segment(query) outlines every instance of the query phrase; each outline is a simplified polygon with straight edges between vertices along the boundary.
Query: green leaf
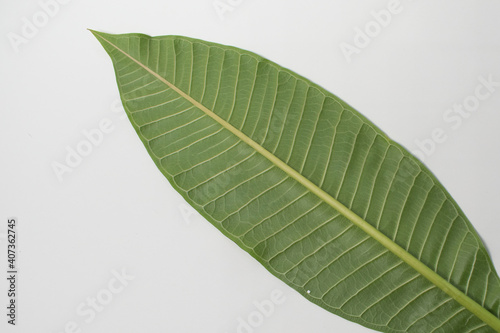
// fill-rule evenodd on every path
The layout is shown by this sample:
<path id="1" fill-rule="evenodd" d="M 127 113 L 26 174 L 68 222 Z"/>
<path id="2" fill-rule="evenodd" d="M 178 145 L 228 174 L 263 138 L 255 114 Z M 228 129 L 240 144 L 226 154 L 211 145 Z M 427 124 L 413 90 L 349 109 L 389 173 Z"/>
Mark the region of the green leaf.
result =
<path id="1" fill-rule="evenodd" d="M 391 140 L 377 127 L 336 96 L 297 74 L 253 53 L 236 48 L 178 36 L 151 37 L 139 34 L 113 35 L 92 31 L 112 58 L 122 102 L 131 122 L 155 163 L 177 191 L 214 226 L 254 257 L 272 273 L 311 301 L 331 312 L 370 328 L 386 332 L 500 332 L 500 281 L 482 242 L 463 212 L 430 171 L 404 148 Z"/>

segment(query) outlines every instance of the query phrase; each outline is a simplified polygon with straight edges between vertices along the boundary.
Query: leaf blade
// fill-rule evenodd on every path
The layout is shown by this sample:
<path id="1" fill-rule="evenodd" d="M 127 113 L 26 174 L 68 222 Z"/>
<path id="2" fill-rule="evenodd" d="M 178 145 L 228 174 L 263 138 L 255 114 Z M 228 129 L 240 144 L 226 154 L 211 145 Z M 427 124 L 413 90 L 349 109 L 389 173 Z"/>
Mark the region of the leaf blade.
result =
<path id="1" fill-rule="evenodd" d="M 337 259 L 348 256 L 350 251 L 357 251 L 357 249 L 377 249 L 374 256 L 367 258 L 365 263 L 361 264 L 355 269 L 353 274 L 362 270 L 373 262 L 387 257 L 383 249 L 388 249 L 396 256 L 412 267 L 434 285 L 445 291 L 463 306 L 499 331 L 498 318 L 467 296 L 470 283 L 478 279 L 472 279 L 473 275 L 481 277 L 474 269 L 479 254 L 481 262 L 486 261 L 489 270 L 486 285 L 491 285 L 498 291 L 498 278 L 487 255 L 484 257 L 485 250 L 475 232 L 454 202 L 444 190 L 434 186 L 428 190 L 411 233 L 406 235 L 409 241 L 407 245 L 408 249 L 412 248 L 413 241 L 418 251 L 418 259 L 396 243 L 402 220 L 406 220 L 405 210 L 411 192 L 419 190 L 415 185 L 409 186 L 404 173 L 410 174 L 414 184 L 420 175 L 425 172 L 426 179 L 437 181 L 423 166 L 418 165 L 404 149 L 390 140 L 370 122 L 355 112 L 346 104 L 334 96 L 326 94 L 321 88 L 299 77 L 260 57 L 229 47 L 225 47 L 224 52 L 219 51 L 223 46 L 198 41 L 187 43 L 182 42 L 183 37 L 163 37 L 167 42 L 162 44 L 161 40 L 142 35 L 136 40 L 127 39 L 127 43 L 135 44 L 130 53 L 102 37 L 119 38 L 112 35 L 107 35 L 93 32 L 97 37 L 104 40 L 112 46 L 111 51 L 108 46 L 107 50 L 115 63 L 115 68 L 119 67 L 121 61 L 114 51 L 118 50 L 130 60 L 145 70 L 159 81 L 166 85 L 177 94 L 190 103 L 198 110 L 192 110 L 192 114 L 189 118 L 191 122 L 184 122 L 182 126 L 190 127 L 194 124 L 200 123 L 204 124 L 204 128 L 195 127 L 198 131 L 191 135 L 191 139 L 202 140 L 217 135 L 217 130 L 228 131 L 249 147 L 233 142 L 235 148 L 239 146 L 238 155 L 242 155 L 236 166 L 244 165 L 251 170 L 255 170 L 254 174 L 249 174 L 250 179 L 244 179 L 246 184 L 260 178 L 261 189 L 241 203 L 234 194 L 233 187 L 229 187 L 219 178 L 236 167 L 231 163 L 229 168 L 222 167 L 212 178 L 205 179 L 201 186 L 206 189 L 199 192 L 195 186 L 188 191 L 181 187 L 190 181 L 189 177 L 181 173 L 174 176 L 166 171 L 170 166 L 154 159 L 164 158 L 163 153 L 169 147 L 169 143 L 154 134 L 165 133 L 169 132 L 155 132 L 159 126 L 152 126 L 147 128 L 134 126 L 145 145 L 158 166 L 180 193 L 185 192 L 185 198 L 197 208 L 202 214 L 225 234 L 254 256 L 272 272 L 314 302 L 334 312 L 330 305 L 314 299 L 314 294 L 310 294 L 304 289 L 318 283 L 317 289 L 322 289 L 324 283 L 331 280 L 331 275 L 324 277 L 319 284 L 319 276 L 329 270 L 330 265 L 311 277 L 301 286 L 296 284 L 290 276 L 306 271 L 305 267 L 310 257 L 303 257 L 300 262 L 289 267 L 286 262 L 287 258 L 279 257 L 281 261 L 273 257 L 267 262 L 263 261 L 268 251 L 266 242 L 271 242 L 273 236 L 263 240 L 264 229 L 262 225 L 272 229 L 262 215 L 260 225 L 252 225 L 240 218 L 237 223 L 229 224 L 230 218 L 242 212 L 250 216 L 248 205 L 255 206 L 254 201 L 269 193 L 281 193 L 276 188 L 295 195 L 282 202 L 292 208 L 295 201 L 302 195 L 308 203 L 302 205 L 311 209 L 296 217 L 298 221 L 311 212 L 317 212 L 318 207 L 329 212 L 328 217 L 336 215 L 306 194 L 314 193 L 323 203 L 327 203 L 336 212 L 340 212 L 345 218 L 334 220 L 338 224 L 347 226 L 336 236 L 343 240 L 344 235 L 349 235 L 353 230 L 346 229 L 350 221 L 383 246 L 378 248 L 375 244 L 358 233 L 354 236 L 349 236 L 357 241 L 351 244 L 345 240 L 345 247 Z M 461 291 L 452 284 L 438 274 L 440 268 L 439 263 L 449 235 L 455 229 L 462 231 L 468 229 L 456 253 L 454 268 L 457 262 L 456 258 L 461 254 L 462 246 L 467 239 L 467 246 L 471 247 L 472 242 L 476 242 L 479 250 L 475 251 L 474 260 L 467 282 L 465 293 Z M 329 156 L 327 161 L 330 162 L 332 154 L 336 156 L 347 156 L 340 160 L 348 161 L 339 170 L 335 171 L 336 177 L 327 177 L 328 164 L 318 175 L 314 166 L 318 164 L 317 157 L 323 155 L 319 145 L 318 133 L 327 133 L 333 126 L 322 126 L 328 123 L 331 115 L 337 115 L 339 120 L 335 127 L 335 133 L 332 137 Z M 391 331 L 397 331 L 389 326 L 406 307 L 417 299 L 434 292 L 434 288 L 426 284 L 410 274 L 407 280 L 402 282 L 401 286 L 394 286 L 393 293 L 417 281 L 419 285 L 421 292 L 411 300 L 384 325 L 378 325 L 364 319 L 359 319 L 366 314 L 370 314 L 371 307 L 365 308 L 361 315 L 357 319 L 349 313 L 343 313 L 344 317 L 350 318 L 369 327 Z M 256 62 L 255 75 L 250 96 L 256 96 L 257 98 L 248 97 L 248 106 L 243 114 L 234 113 L 238 101 L 237 97 L 242 63 L 250 64 L 252 57 Z M 428 240 L 436 231 L 432 232 L 435 225 L 442 227 L 445 223 L 439 222 L 450 218 L 450 214 L 446 209 L 450 211 L 456 210 L 457 217 L 447 227 L 446 236 L 442 242 L 435 242 L 440 250 L 436 263 L 429 263 L 436 266 L 433 270 L 419 260 L 435 247 L 426 246 Z M 163 76 L 155 72 L 151 67 L 157 69 L 162 67 L 159 54 L 155 64 L 149 66 L 151 50 L 160 50 L 161 46 L 168 43 L 174 49 L 174 56 L 168 58 L 174 68 L 171 78 L 173 83 L 165 79 L 168 69 Z M 193 72 L 195 55 L 194 44 L 205 45 L 212 54 L 212 59 L 206 55 L 206 69 L 202 89 L 198 86 L 193 84 Z M 373 185 L 372 193 L 369 198 L 370 204 L 363 206 L 363 200 L 357 198 L 358 189 L 368 186 L 370 182 L 362 183 L 362 179 L 367 160 L 376 162 L 371 163 L 379 166 Z M 279 96 L 280 78 L 282 88 L 290 81 L 294 84 L 293 95 L 289 96 L 290 104 L 286 117 L 279 117 L 275 107 L 280 104 L 287 105 Z M 209 65 L 211 60 L 217 66 L 218 62 L 214 54 L 222 54 L 217 87 L 217 92 L 212 92 L 213 98 L 205 100 L 205 94 L 208 82 L 216 82 L 216 75 L 209 76 Z M 165 94 L 155 82 L 147 82 L 134 90 L 128 92 L 134 96 L 134 92 L 141 91 L 142 98 L 155 98 L 156 94 Z M 297 123 L 293 138 L 282 140 L 282 135 L 268 137 L 269 133 L 278 132 L 273 130 L 272 124 L 278 124 L 284 122 L 283 129 L 292 123 Z M 360 135 L 362 131 L 373 134 L 373 142 L 368 150 L 359 159 L 360 166 L 356 167 L 352 157 L 359 157 Z M 219 184 L 216 190 L 222 188 L 225 190 L 216 197 L 204 194 L 214 179 L 218 180 Z M 330 291 L 341 286 L 343 282 L 352 276 L 348 274 L 342 279 L 338 279 L 322 294 L 321 299 L 328 295 Z M 441 329 L 461 315 L 464 310 L 458 307 L 450 318 L 434 329 Z M 413 232 L 421 230 L 416 225 L 424 225 L 429 224 L 424 233 L 424 240 L 413 236 Z M 400 186 L 399 192 L 408 191 L 407 195 L 402 197 L 390 191 L 399 182 L 405 186 Z M 221 211 L 232 205 L 227 204 L 230 199 L 234 207 L 241 207 L 227 215 Z M 134 99 L 124 100 L 124 105 L 130 117 L 134 105 L 129 103 Z M 362 218 L 354 212 L 356 203 L 365 211 L 366 218 Z M 386 145 L 383 160 L 379 158 L 380 153 L 374 153 L 373 148 L 376 142 L 380 151 Z M 442 200 L 441 205 L 425 206 L 429 197 L 433 200 Z M 313 256 L 325 249 L 330 243 L 324 242 L 321 247 L 314 248 Z M 331 222 L 323 221 L 317 228 L 334 228 Z M 386 221 L 396 221 L 396 231 L 390 239 L 386 234 L 391 234 L 394 224 Z M 199 92 L 199 101 L 189 95 L 191 91 L 195 92 L 197 88 Z M 333 197 L 337 197 L 346 202 L 351 202 L 353 207 L 349 208 Z M 381 267 L 398 267 L 396 262 L 386 263 Z M 429 217 L 420 219 L 420 214 L 435 215 L 428 223 Z M 297 86 L 302 86 L 301 94 L 306 97 L 301 98 L 297 93 Z M 281 253 L 287 253 L 291 246 L 274 252 Z M 304 100 L 303 108 L 293 106 L 299 105 L 296 100 Z M 291 225 L 285 225 L 280 231 L 272 230 L 276 235 Z M 298 245 L 303 246 L 305 238 L 291 245 Z M 267 163 L 251 152 L 256 152 L 271 164 Z M 290 146 L 285 149 L 279 149 L 282 142 Z M 262 186 L 263 181 L 268 181 L 273 187 Z M 391 274 L 390 270 L 382 270 L 382 275 Z M 223 140 L 231 142 L 231 136 L 224 136 Z M 392 204 L 392 209 L 386 209 L 386 203 Z M 216 124 L 204 117 L 203 113 L 211 118 Z M 404 204 L 393 205 L 398 200 L 403 201 Z M 472 325 L 481 325 L 468 318 Z M 346 299 L 342 305 L 348 304 L 352 299 Z M 449 303 L 444 299 L 436 305 Z M 382 169 L 383 182 L 378 178 Z M 408 327 L 414 328 L 419 319 Z M 488 293 L 484 292 L 483 306 Z M 117 79 L 120 87 L 121 82 L 117 71 Z M 177 56 L 189 53 L 191 57 Z M 382 208 L 376 209 L 376 204 L 383 205 Z M 315 217 L 322 217 L 321 213 L 315 213 Z M 241 125 L 235 128 L 230 122 Z M 235 188 L 240 188 L 245 185 L 237 184 Z M 220 220 L 220 226 L 212 221 Z M 329 257 L 335 251 L 329 249 Z M 373 304 L 378 307 L 380 299 Z M 455 269 L 451 269 L 448 280 Z M 403 206 L 398 212 L 395 207 Z M 211 105 L 213 111 L 204 105 Z M 357 128 L 357 135 L 351 130 Z M 159 45 L 153 46 L 155 39 Z M 300 112 L 300 117 L 292 116 Z M 355 191 L 349 191 L 350 187 L 354 187 Z M 305 254 L 304 250 L 299 250 L 300 254 Z M 400 167 L 407 164 L 406 170 Z M 236 178 L 242 178 L 241 175 L 236 174 Z M 133 123 L 138 120 L 131 117 Z M 280 272 L 286 266 L 288 270 Z M 477 284 L 473 284 L 473 288 L 477 289 Z M 277 264 L 271 265 L 272 259 Z M 370 283 L 377 283 L 376 278 Z M 334 111 L 340 107 L 341 112 Z M 490 283 L 491 273 L 494 277 Z M 284 244 L 273 244 L 276 247 Z M 186 63 L 187 59 L 191 59 L 190 63 Z M 314 228 L 310 235 L 315 234 Z M 162 130 L 168 125 L 162 125 Z M 346 140 L 347 135 L 352 140 Z M 366 221 L 372 219 L 372 224 Z M 369 288 L 367 283 L 363 288 Z M 247 188 L 248 193 L 253 189 Z M 325 187 L 328 192 L 320 188 Z M 384 297 L 391 297 L 390 293 Z M 237 57 L 237 66 L 234 64 Z M 174 131 L 178 129 L 174 128 L 169 131 Z M 242 121 L 237 120 L 238 115 Z M 178 164 L 183 162 L 175 160 Z M 398 180 L 397 174 L 402 178 Z M 206 131 L 211 126 L 212 130 Z M 277 156 L 284 155 L 281 159 Z M 459 222 L 454 222 L 459 217 Z M 495 299 L 496 295 L 489 298 Z M 319 163 L 325 165 L 325 161 Z M 198 203 L 204 203 L 203 207 Z M 283 209 L 289 209 L 285 205 Z M 202 173 L 198 172 L 199 178 Z M 316 235 L 317 239 L 322 236 Z M 236 55 L 241 51 L 239 57 Z M 152 117 L 150 115 L 142 118 Z M 190 144 L 195 146 L 196 142 Z M 243 61 L 243 56 L 247 56 Z M 247 215 L 246 220 L 250 219 Z M 462 225 L 461 230 L 458 226 Z M 267 174 L 271 176 L 262 176 Z"/>

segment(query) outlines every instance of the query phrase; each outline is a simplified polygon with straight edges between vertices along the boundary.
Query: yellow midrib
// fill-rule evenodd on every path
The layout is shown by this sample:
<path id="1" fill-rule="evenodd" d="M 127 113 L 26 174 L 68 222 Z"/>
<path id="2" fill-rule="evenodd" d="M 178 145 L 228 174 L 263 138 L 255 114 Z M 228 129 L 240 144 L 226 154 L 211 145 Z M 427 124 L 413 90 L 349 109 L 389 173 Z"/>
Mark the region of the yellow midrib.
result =
<path id="1" fill-rule="evenodd" d="M 487 324 L 498 332 L 500 332 L 500 320 L 491 313 L 451 284 L 408 252 L 345 206 L 288 165 L 230 124 L 167 80 L 102 36 L 96 31 L 90 30 L 96 37 L 100 38 L 122 53 L 147 71 L 151 74 L 219 123 L 237 137 L 250 146 L 309 190 L 356 225 L 398 257 L 409 265 L 435 285 Z"/>

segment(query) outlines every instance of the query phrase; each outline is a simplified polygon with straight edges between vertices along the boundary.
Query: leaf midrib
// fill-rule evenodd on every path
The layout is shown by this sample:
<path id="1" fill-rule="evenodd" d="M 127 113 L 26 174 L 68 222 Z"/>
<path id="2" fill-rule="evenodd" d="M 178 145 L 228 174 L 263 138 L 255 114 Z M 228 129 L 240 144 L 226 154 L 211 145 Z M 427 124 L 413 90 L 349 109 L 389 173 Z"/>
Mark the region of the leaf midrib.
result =
<path id="1" fill-rule="evenodd" d="M 349 220 L 414 269 L 472 313 L 498 332 L 500 332 L 500 319 L 495 316 L 446 280 L 400 246 L 395 242 L 327 193 L 301 174 L 246 135 L 176 86 L 142 63 L 95 31 L 89 29 L 96 37 L 101 39 L 129 58 L 152 75 L 172 89 L 195 106 L 204 112 L 222 126 L 247 144 L 306 188 Z"/>

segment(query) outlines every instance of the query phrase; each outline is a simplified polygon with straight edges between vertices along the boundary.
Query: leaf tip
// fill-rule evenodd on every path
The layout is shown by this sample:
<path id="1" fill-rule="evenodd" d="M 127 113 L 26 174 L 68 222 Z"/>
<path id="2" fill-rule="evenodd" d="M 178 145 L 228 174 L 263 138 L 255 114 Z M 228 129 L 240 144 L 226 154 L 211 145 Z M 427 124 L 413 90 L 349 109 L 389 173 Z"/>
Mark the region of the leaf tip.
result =
<path id="1" fill-rule="evenodd" d="M 109 49 L 108 48 L 109 46 L 107 41 L 104 36 L 108 36 L 109 35 L 104 33 L 88 28 L 86 29 L 91 32 L 97 40 L 98 40 L 108 53 L 109 53 Z"/>
<path id="2" fill-rule="evenodd" d="M 95 30 L 88 28 L 86 29 L 91 32 L 93 35 L 97 37 L 99 32 Z"/>

